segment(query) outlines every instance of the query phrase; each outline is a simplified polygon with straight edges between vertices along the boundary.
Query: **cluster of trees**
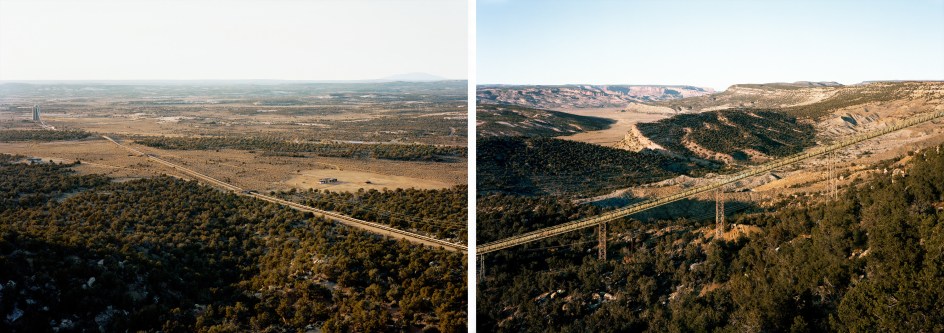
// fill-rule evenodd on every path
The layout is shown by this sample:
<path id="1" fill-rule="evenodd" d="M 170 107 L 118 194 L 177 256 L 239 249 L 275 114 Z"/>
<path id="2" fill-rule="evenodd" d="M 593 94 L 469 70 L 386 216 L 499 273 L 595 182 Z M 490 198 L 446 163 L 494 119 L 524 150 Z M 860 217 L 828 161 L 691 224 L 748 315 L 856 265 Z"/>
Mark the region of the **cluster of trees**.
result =
<path id="1" fill-rule="evenodd" d="M 576 115 L 557 111 L 543 110 L 511 105 L 480 104 L 476 106 L 477 124 L 476 129 L 478 137 L 502 136 L 553 137 L 581 132 L 599 130 L 607 128 L 616 122 L 610 119 Z"/>
<path id="2" fill-rule="evenodd" d="M 91 133 L 81 130 L 58 130 L 36 129 L 7 129 L 3 130 L 0 130 L 0 142 L 31 141 L 43 141 L 45 142 L 52 141 L 77 140 L 86 138 L 91 136 Z"/>
<path id="3" fill-rule="evenodd" d="M 599 207 L 592 205 L 581 205 L 565 198 L 553 196 L 519 196 L 511 194 L 496 193 L 482 196 L 477 199 L 476 224 L 477 243 L 486 243 L 574 220 L 582 217 L 595 215 L 603 212 Z"/>
<path id="4" fill-rule="evenodd" d="M 478 140 L 477 172 L 478 190 L 484 193 L 500 191 L 509 193 L 530 194 L 592 194 L 660 180 L 708 168 L 695 165 L 691 162 L 649 150 L 634 152 L 580 142 L 548 138 L 496 137 Z"/>
<path id="5" fill-rule="evenodd" d="M 362 220 L 390 225 L 398 229 L 409 230 L 442 239 L 453 240 L 464 243 L 467 237 L 467 186 L 461 185 L 448 189 L 438 189 L 428 190 L 411 188 L 379 191 L 374 189 L 366 190 L 361 189 L 356 192 L 336 192 L 314 189 L 298 192 L 294 189 L 276 194 L 282 198 L 321 209 L 343 213 Z"/>
<path id="6" fill-rule="evenodd" d="M 714 240 L 709 232 L 712 221 L 675 220 L 644 223 L 634 220 L 611 224 L 608 261 L 595 259 L 595 235 L 590 230 L 494 253 L 486 258 L 486 278 L 479 284 L 478 329 L 482 331 L 543 331 L 578 332 L 666 331 L 677 332 L 700 331 L 794 332 L 851 331 L 935 332 L 944 330 L 944 283 L 944 154 L 941 147 L 915 154 L 903 175 L 883 174 L 847 190 L 832 203 L 819 199 L 790 199 L 765 212 L 733 216 L 732 223 L 759 227 L 762 232 L 730 241 Z M 485 240 L 505 237 L 505 229 L 526 228 L 531 224 L 553 224 L 565 217 L 588 214 L 566 203 L 508 196 L 480 200 L 478 229 Z"/>
<path id="7" fill-rule="evenodd" d="M 34 187 L 48 190 L 44 204 L 4 206 L 0 211 L 0 302 L 1 326 L 10 331 L 96 331 L 235 332 L 246 331 L 277 332 L 319 329 L 330 332 L 367 332 L 413 330 L 465 331 L 466 299 L 465 256 L 391 240 L 331 223 L 293 210 L 168 177 L 136 180 L 122 183 L 87 182 L 61 168 L 49 170 L 50 166 L 4 166 L 26 172 L 11 178 L 4 174 L 5 187 Z M 54 192 L 64 188 L 85 190 L 61 202 L 52 198 Z M 45 177 L 54 171 L 61 172 L 58 177 Z"/>
<path id="8" fill-rule="evenodd" d="M 651 123 L 636 124 L 642 134 L 667 149 L 693 157 L 698 156 L 683 144 L 687 139 L 709 150 L 729 155 L 738 160 L 746 160 L 750 157 L 744 150 L 749 149 L 758 151 L 768 156 L 779 157 L 797 153 L 815 144 L 815 128 L 811 125 L 798 122 L 796 118 L 781 112 L 763 110 L 734 109 L 729 110 L 688 114 L 683 114 Z"/>
<path id="9" fill-rule="evenodd" d="M 432 144 L 465 144 L 467 134 L 465 130 L 467 123 L 465 97 L 460 100 L 450 101 L 437 101 L 437 96 L 424 96 L 430 100 L 417 99 L 421 102 L 398 99 L 391 102 L 379 97 L 369 101 L 359 101 L 346 105 L 340 109 L 334 107 L 326 108 L 316 104 L 325 102 L 321 100 L 308 106 L 302 106 L 287 108 L 274 107 L 266 109 L 265 114 L 299 116 L 299 123 L 293 124 L 293 130 L 288 132 L 266 131 L 255 131 L 250 134 L 270 137 L 277 136 L 287 141 L 303 137 L 306 141 L 335 140 L 364 141 L 373 142 L 416 142 Z M 233 106 L 225 108 L 227 112 L 247 116 L 260 116 L 260 107 Z M 209 129 L 221 135 L 227 135 L 225 128 L 214 129 Z M 337 115 L 350 115 L 357 120 L 352 120 Z M 386 96 L 387 100 L 396 98 L 391 96 Z M 338 103 L 334 99 L 329 103 Z M 199 120 L 205 122 L 211 120 Z"/>
<path id="10" fill-rule="evenodd" d="M 31 207 L 44 204 L 50 200 L 60 198 L 68 193 L 98 186 L 109 182 L 109 178 L 99 175 L 74 176 L 70 168 L 74 164 L 58 164 L 54 163 L 33 165 L 12 162 L 21 159 L 21 156 L 16 156 L 0 154 L 0 209 L 11 209 L 19 207 Z"/>
<path id="11" fill-rule="evenodd" d="M 134 137 L 135 142 L 152 147 L 164 149 L 193 150 L 228 149 L 259 150 L 277 153 L 311 153 L 319 156 L 330 157 L 359 158 L 369 158 L 395 160 L 426 161 L 449 161 L 466 156 L 466 151 L 464 147 L 417 144 L 336 143 L 293 142 L 278 138 L 243 137 Z"/>

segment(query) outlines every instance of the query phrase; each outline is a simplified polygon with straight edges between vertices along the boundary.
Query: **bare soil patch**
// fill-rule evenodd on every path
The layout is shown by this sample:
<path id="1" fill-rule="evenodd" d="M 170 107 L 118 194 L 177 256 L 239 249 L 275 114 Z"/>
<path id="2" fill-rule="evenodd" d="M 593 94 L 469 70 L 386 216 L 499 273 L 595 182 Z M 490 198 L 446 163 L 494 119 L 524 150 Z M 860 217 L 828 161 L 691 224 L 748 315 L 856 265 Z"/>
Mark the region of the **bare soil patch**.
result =
<path id="1" fill-rule="evenodd" d="M 641 122 L 651 122 L 670 117 L 674 114 L 670 109 L 663 110 L 659 109 L 653 110 L 646 109 L 642 110 L 638 110 L 631 108 L 580 109 L 556 110 L 577 115 L 598 117 L 611 119 L 617 122 L 604 130 L 584 132 L 565 136 L 557 137 L 562 139 L 595 144 L 611 147 L 617 147 L 627 134 L 631 132 L 633 124 Z"/>
<path id="2" fill-rule="evenodd" d="M 385 188 L 389 189 L 398 188 L 437 189 L 447 188 L 456 185 L 440 181 L 403 176 L 389 175 L 371 172 L 348 170 L 324 169 L 305 170 L 282 183 L 292 187 L 303 189 L 315 189 L 337 191 L 348 191 L 352 192 L 361 189 L 367 190 L 372 189 L 381 190 Z M 322 184 L 318 181 L 324 178 L 334 178 L 338 180 L 334 183 Z"/>

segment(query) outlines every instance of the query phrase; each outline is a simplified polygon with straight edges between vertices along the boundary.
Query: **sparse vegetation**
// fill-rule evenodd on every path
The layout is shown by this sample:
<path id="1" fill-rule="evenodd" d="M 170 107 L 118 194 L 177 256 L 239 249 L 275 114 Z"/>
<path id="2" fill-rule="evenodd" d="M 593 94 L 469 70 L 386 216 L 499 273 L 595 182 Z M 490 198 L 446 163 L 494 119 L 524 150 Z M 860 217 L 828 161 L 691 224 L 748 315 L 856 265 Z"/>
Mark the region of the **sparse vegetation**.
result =
<path id="1" fill-rule="evenodd" d="M 84 120 L 107 118 L 109 123 L 127 134 L 126 124 L 140 133 L 156 133 L 145 130 L 157 123 L 165 127 L 160 133 L 189 136 L 224 136 L 236 133 L 249 136 L 270 136 L 288 140 L 301 139 L 309 141 L 336 140 L 462 145 L 466 144 L 467 102 L 467 81 L 441 81 L 434 82 L 332 83 L 240 84 L 236 83 L 202 84 L 42 84 L 0 83 L 0 95 L 9 98 L 6 107 L 41 105 L 44 113 L 71 115 L 56 120 L 56 124 L 79 129 L 90 124 Z"/>
<path id="2" fill-rule="evenodd" d="M 837 90 L 837 93 L 829 98 L 811 104 L 794 106 L 783 108 L 783 112 L 797 117 L 806 118 L 818 119 L 829 114 L 838 109 L 863 104 L 877 102 L 882 102 L 905 98 L 911 94 L 915 87 L 913 83 L 876 83 L 862 87 Z"/>
<path id="3" fill-rule="evenodd" d="M 0 142 L 31 141 L 41 141 L 45 142 L 52 141 L 77 140 L 86 138 L 92 135 L 91 133 L 81 130 L 59 130 L 37 129 L 2 129 L 0 132 Z"/>
<path id="4" fill-rule="evenodd" d="M 243 137 L 196 137 L 192 138 L 178 137 L 147 137 L 139 136 L 134 138 L 136 143 L 156 148 L 164 149 L 187 150 L 238 149 L 244 150 L 265 151 L 273 153 L 311 153 L 318 156 L 332 157 L 359 158 L 363 159 L 370 158 L 394 160 L 423 161 L 450 161 L 466 156 L 466 149 L 462 147 L 426 145 L 422 144 L 333 143 L 293 142 L 275 138 Z"/>
<path id="5" fill-rule="evenodd" d="M 721 93 L 674 100 L 660 101 L 653 104 L 668 107 L 677 110 L 703 110 L 712 108 L 747 108 L 773 110 L 803 119 L 819 120 L 841 108 L 899 100 L 919 100 L 932 101 L 941 97 L 940 82 L 908 82 L 873 82 L 865 84 L 843 86 L 833 82 L 801 82 L 789 84 L 774 83 L 770 84 L 738 84 Z M 744 92 L 745 88 L 751 92 Z"/>

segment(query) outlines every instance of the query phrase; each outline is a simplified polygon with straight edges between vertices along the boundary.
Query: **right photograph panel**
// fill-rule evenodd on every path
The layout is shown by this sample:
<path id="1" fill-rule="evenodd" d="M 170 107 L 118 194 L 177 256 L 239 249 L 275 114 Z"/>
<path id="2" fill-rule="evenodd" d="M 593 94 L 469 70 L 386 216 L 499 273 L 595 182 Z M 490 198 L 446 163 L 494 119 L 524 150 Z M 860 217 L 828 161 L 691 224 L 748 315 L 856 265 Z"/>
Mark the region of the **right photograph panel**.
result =
<path id="1" fill-rule="evenodd" d="M 477 332 L 771 332 L 872 331 L 931 332 L 944 329 L 944 148 L 944 1 L 799 2 L 793 1 L 479 1 L 477 5 L 476 105 Z"/>

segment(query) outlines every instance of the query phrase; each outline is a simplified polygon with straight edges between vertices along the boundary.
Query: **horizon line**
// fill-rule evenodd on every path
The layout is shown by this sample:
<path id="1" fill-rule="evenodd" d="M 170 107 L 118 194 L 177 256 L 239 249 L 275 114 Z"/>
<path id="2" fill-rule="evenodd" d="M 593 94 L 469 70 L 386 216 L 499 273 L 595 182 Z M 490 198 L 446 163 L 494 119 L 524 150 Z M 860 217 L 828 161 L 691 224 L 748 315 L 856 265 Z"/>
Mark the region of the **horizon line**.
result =
<path id="1" fill-rule="evenodd" d="M 34 83 L 137 83 L 145 83 L 150 82 L 154 83 L 171 82 L 187 83 L 190 82 L 236 82 L 247 83 L 258 82 L 281 83 L 382 83 L 405 82 L 437 82 L 460 81 L 468 81 L 468 79 L 453 79 L 447 78 L 426 80 L 394 79 L 382 79 L 354 79 L 344 80 L 322 79 L 0 79 L 0 84 L 17 83 L 31 84 Z"/>
<path id="2" fill-rule="evenodd" d="M 602 86 L 663 86 L 667 87 L 676 86 L 676 87 L 683 86 L 702 88 L 707 88 L 716 89 L 709 85 L 687 84 L 650 84 L 628 83 L 476 83 L 476 87 L 485 86 L 577 86 L 581 85 Z M 817 81 L 803 80 L 790 82 L 784 81 L 752 82 L 734 83 L 726 86 L 729 87 L 740 85 L 789 84 L 806 83 L 836 83 L 844 86 L 877 82 L 944 82 L 944 79 L 876 79 L 874 80 L 865 80 L 853 83 L 842 83 L 838 81 Z"/>

